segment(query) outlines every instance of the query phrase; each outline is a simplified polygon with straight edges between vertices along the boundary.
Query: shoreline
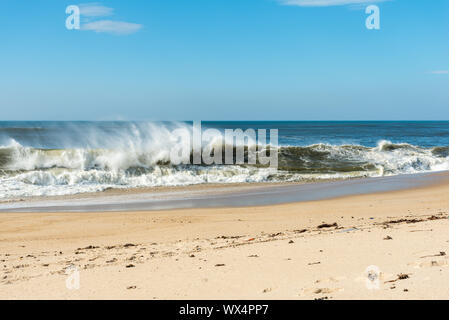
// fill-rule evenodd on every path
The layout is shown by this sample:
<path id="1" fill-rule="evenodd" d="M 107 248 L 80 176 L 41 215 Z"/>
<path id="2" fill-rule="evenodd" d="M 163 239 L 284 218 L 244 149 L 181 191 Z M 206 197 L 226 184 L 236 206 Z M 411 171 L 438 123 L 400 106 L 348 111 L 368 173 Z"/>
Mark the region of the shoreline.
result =
<path id="1" fill-rule="evenodd" d="M 324 181 L 308 183 L 249 183 L 198 185 L 171 187 L 127 189 L 115 189 L 102 192 L 64 196 L 34 198 L 0 203 L 0 212 L 106 212 L 162 210 L 196 208 L 216 208 L 261 206 L 321 200 L 337 198 L 360 194 L 391 192 L 398 190 L 418 188 L 440 183 L 449 176 L 449 170 L 440 172 L 422 173 L 405 175 Z"/>
<path id="2" fill-rule="evenodd" d="M 323 200 L 262 206 L 210 208 L 152 211 L 41 213 L 0 213 L 0 257 L 3 267 L 0 273 L 0 298 L 11 299 L 292 299 L 449 299 L 449 258 L 449 232 L 449 180 L 445 172 L 440 183 L 422 186 L 418 188 L 349 196 Z M 78 268 L 81 282 L 79 291 L 66 289 L 66 269 L 71 266 Z M 376 266 L 380 269 L 378 289 L 367 289 L 365 272 L 368 266 Z M 400 280 L 398 275 L 407 275 Z"/>

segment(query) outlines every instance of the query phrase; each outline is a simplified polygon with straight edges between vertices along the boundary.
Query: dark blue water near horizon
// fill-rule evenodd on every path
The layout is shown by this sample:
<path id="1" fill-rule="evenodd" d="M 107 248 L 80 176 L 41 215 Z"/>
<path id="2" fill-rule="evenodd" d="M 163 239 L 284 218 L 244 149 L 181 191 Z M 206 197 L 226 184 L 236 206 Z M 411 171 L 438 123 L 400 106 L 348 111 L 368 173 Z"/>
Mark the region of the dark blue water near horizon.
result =
<path id="1" fill-rule="evenodd" d="M 449 146 L 449 121 L 339 121 L 285 121 L 277 122 L 207 122 L 206 126 L 216 127 L 239 126 L 243 129 L 260 127 L 268 129 L 275 128 L 279 129 L 280 145 L 295 145 L 303 146 L 321 143 L 325 143 L 335 145 L 360 145 L 368 147 L 375 147 L 379 141 L 386 140 L 396 143 L 406 143 L 422 147 Z"/>
<path id="2" fill-rule="evenodd" d="M 220 130 L 240 128 L 244 130 L 249 128 L 260 129 L 279 129 L 279 145 L 305 146 L 322 143 L 334 145 L 359 145 L 369 147 L 373 147 L 383 140 L 391 141 L 393 143 L 405 143 L 426 148 L 441 146 L 449 146 L 449 121 L 203 121 L 202 128 L 216 128 Z M 0 121 L 0 145 L 5 145 L 11 138 L 24 146 L 39 148 L 52 148 L 85 147 L 88 142 L 83 140 L 81 132 L 98 129 L 103 134 L 116 134 L 123 130 L 128 130 L 131 124 L 139 125 L 143 122 L 102 122 L 80 121 L 71 122 L 57 121 Z M 154 122 L 158 124 L 163 124 L 169 127 L 174 122 Z M 183 122 L 190 125 L 192 122 Z M 81 137 L 76 137 L 79 132 Z"/>

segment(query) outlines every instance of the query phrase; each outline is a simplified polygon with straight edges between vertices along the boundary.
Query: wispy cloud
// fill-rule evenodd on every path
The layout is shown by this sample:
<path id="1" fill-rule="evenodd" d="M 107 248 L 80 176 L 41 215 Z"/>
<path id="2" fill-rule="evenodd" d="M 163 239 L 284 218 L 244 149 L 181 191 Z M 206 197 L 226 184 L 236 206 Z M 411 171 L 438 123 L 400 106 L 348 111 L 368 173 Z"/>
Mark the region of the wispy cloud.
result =
<path id="1" fill-rule="evenodd" d="M 93 31 L 99 33 L 107 33 L 119 35 L 125 35 L 134 33 L 140 30 L 144 25 L 132 23 L 119 21 L 103 20 L 99 20 L 101 21 L 96 21 L 83 24 L 80 29 L 84 30 Z"/>
<path id="2" fill-rule="evenodd" d="M 384 2 L 390 0 L 277 0 L 283 5 L 295 6 L 310 7 L 318 7 L 339 6 L 365 4 Z"/>
<path id="3" fill-rule="evenodd" d="M 97 20 L 94 18 L 110 16 L 114 15 L 114 8 L 107 7 L 97 2 L 92 3 L 86 3 L 78 5 L 80 10 L 80 14 L 84 21 L 81 25 L 81 30 L 88 31 L 93 31 L 99 33 L 107 33 L 117 35 L 126 35 L 131 34 L 137 32 L 144 26 L 140 24 L 122 21 L 106 20 Z"/>
<path id="4" fill-rule="evenodd" d="M 444 74 L 449 74 L 449 70 L 437 70 L 429 72 L 432 74 L 441 74 L 439 75 Z"/>
<path id="5" fill-rule="evenodd" d="M 98 3 L 86 3 L 84 4 L 80 4 L 79 6 L 81 15 L 87 17 L 95 17 L 108 16 L 113 15 L 114 11 L 114 9 L 109 7 L 104 6 Z"/>

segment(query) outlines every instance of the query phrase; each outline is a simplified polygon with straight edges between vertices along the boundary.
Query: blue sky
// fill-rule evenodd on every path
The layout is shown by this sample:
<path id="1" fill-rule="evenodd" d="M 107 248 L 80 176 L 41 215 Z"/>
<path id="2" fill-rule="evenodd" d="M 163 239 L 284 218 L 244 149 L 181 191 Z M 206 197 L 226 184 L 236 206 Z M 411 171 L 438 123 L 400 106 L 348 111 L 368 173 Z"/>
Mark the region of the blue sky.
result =
<path id="1" fill-rule="evenodd" d="M 0 120 L 449 120 L 449 0 L 407 0 L 373 1 L 380 8 L 381 30 L 368 30 L 365 25 L 367 3 L 361 0 L 178 0 L 117 1 L 111 0 L 92 3 L 60 0 L 1 0 L 0 5 Z M 65 25 L 67 5 L 82 5 L 81 30 L 67 30 Z"/>

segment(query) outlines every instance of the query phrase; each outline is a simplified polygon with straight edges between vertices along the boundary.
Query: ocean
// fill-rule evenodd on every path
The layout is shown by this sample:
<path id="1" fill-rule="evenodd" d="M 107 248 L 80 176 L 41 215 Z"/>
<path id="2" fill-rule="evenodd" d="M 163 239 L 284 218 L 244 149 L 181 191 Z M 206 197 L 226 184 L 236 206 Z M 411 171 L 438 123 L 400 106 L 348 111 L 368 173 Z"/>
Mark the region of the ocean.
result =
<path id="1" fill-rule="evenodd" d="M 215 128 L 221 131 L 225 129 L 279 129 L 278 169 L 255 165 L 175 165 L 170 162 L 170 151 L 176 142 L 172 131 L 177 128 L 191 129 L 191 122 L 0 122 L 0 199 L 4 200 L 40 196 L 68 195 L 89 192 L 97 192 L 112 188 L 130 188 L 203 184 L 249 183 L 264 182 L 303 182 L 387 176 L 449 170 L 449 121 L 433 122 L 320 121 L 314 122 L 286 121 L 280 122 L 243 122 L 202 122 L 203 129 Z"/>

